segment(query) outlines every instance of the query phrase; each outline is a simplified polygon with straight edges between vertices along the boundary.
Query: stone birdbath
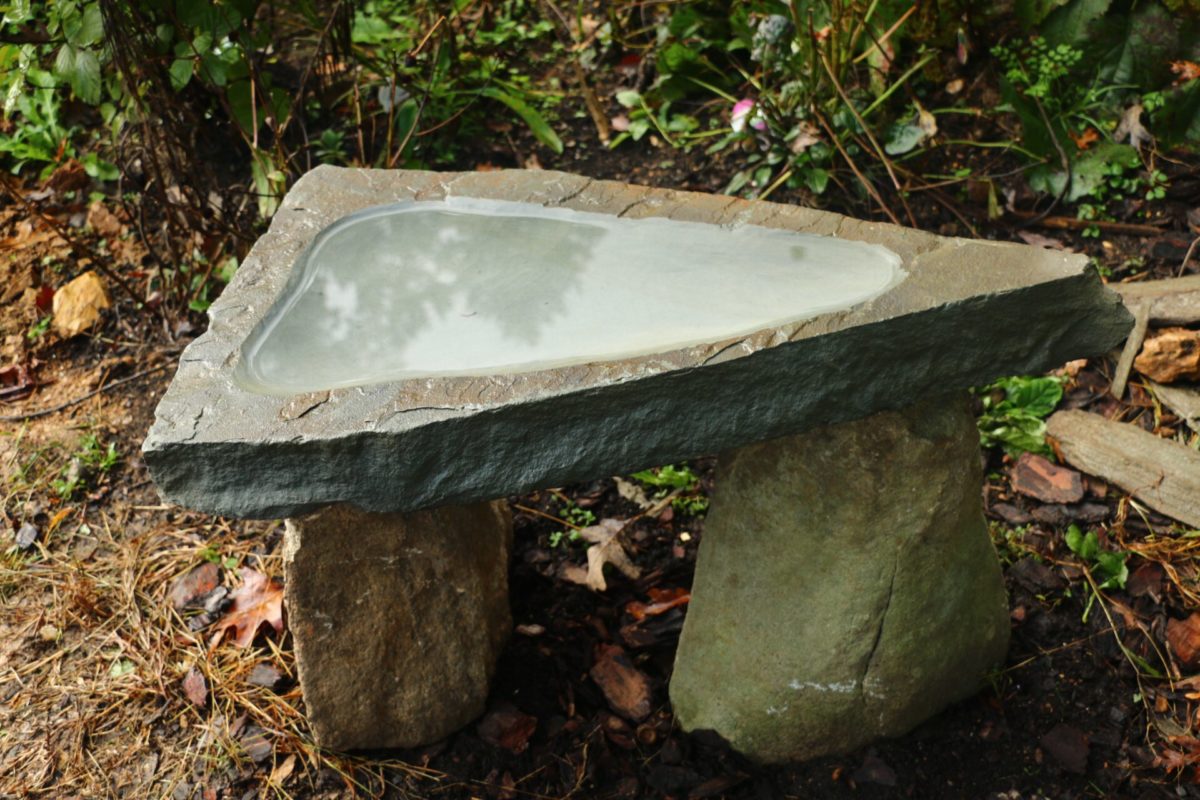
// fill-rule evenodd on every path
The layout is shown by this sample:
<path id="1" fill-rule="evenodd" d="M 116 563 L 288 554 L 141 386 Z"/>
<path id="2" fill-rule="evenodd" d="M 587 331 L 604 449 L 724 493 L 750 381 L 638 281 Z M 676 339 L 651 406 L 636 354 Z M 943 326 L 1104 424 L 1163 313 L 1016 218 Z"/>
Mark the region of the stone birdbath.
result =
<path id="1" fill-rule="evenodd" d="M 979 443 L 965 389 L 1002 375 L 1040 372 L 1071 359 L 1105 352 L 1124 339 L 1132 320 L 1081 256 L 1015 244 L 955 239 L 799 207 L 635 186 L 546 171 L 447 173 L 319 168 L 301 178 L 210 313 L 210 329 L 187 348 L 143 446 L 144 456 L 164 499 L 206 512 L 249 518 L 286 518 L 286 598 L 303 692 L 317 743 L 335 749 L 419 746 L 445 737 L 483 711 L 495 662 L 512 626 L 506 589 L 512 518 L 496 498 L 720 452 L 717 482 L 670 689 L 675 715 L 685 730 L 713 729 L 754 760 L 783 761 L 848 750 L 879 736 L 898 735 L 977 689 L 1003 661 L 1009 634 L 1005 589 L 982 515 Z"/>

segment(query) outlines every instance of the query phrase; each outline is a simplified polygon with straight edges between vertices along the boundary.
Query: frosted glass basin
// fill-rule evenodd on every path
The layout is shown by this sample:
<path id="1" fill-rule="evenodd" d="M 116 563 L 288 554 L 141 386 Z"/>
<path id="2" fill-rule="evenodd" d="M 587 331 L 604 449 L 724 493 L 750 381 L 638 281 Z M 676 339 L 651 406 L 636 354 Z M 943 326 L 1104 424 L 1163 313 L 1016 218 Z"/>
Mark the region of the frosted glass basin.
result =
<path id="1" fill-rule="evenodd" d="M 242 387 L 259 394 L 283 395 L 412 378 L 514 373 L 641 356 L 732 338 L 853 306 L 881 294 L 904 278 L 900 257 L 883 246 L 748 225 L 731 227 L 658 218 L 630 219 L 525 203 L 458 198 L 378 206 L 344 217 L 321 232 L 299 258 L 278 301 L 243 344 L 235 378 Z"/>

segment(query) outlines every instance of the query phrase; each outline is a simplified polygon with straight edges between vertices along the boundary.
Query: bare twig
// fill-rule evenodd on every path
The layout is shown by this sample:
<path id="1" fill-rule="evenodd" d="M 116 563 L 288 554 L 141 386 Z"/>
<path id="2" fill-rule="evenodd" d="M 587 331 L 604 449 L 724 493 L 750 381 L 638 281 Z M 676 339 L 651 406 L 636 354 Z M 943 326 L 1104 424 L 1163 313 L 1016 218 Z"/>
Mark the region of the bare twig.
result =
<path id="1" fill-rule="evenodd" d="M 1152 301 L 1146 300 L 1132 307 L 1135 322 L 1116 367 L 1111 385 L 1111 392 L 1114 398 L 1120 399 L 1124 394 L 1131 369 L 1135 358 L 1140 349 L 1146 333 L 1150 316 Z"/>
<path id="2" fill-rule="evenodd" d="M 887 205 L 875 187 L 862 173 L 847 152 L 823 115 L 816 112 L 815 116 L 818 122 L 827 133 L 834 145 L 870 196 L 876 201 L 884 212 L 893 223 L 899 225 L 899 220 Z"/>
<path id="3" fill-rule="evenodd" d="M 136 373 L 130 376 L 106 384 L 81 396 L 72 399 L 51 407 L 18 415 L 0 416 L 0 422 L 23 422 L 57 413 L 87 400 L 97 395 L 155 373 L 175 363 L 175 359 L 173 358 L 159 364 Z"/>

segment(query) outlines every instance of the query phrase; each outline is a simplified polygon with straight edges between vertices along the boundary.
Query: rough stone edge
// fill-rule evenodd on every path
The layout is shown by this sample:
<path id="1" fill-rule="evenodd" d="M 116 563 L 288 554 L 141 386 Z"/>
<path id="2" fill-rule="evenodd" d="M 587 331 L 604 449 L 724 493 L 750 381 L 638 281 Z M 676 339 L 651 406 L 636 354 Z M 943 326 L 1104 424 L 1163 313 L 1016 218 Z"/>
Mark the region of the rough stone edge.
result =
<path id="1" fill-rule="evenodd" d="M 145 453 L 164 498 L 205 512 L 267 519 L 303 513 L 332 502 L 348 502 L 368 511 L 407 511 L 443 504 L 459 504 L 675 461 L 910 405 L 925 396 L 978 385 L 1005 374 L 1035 373 L 1070 359 L 1107 352 L 1124 338 L 1131 322 L 1118 297 L 1089 272 L 997 296 L 976 298 L 889 320 L 887 324 L 854 327 L 801 342 L 787 343 L 732 360 L 652 375 L 634 382 L 616 383 L 431 421 L 409 429 L 356 431 L 319 439 L 205 442 L 158 442 Z M 866 352 L 876 372 L 864 384 L 859 363 Z M 936 345 L 928 338 L 931 327 L 942 333 Z M 229 475 L 254 475 L 254 480 L 230 480 Z M 980 351 L 993 353 L 986 363 L 979 358 Z M 1003 339 L 991 332 L 1016 331 Z"/>

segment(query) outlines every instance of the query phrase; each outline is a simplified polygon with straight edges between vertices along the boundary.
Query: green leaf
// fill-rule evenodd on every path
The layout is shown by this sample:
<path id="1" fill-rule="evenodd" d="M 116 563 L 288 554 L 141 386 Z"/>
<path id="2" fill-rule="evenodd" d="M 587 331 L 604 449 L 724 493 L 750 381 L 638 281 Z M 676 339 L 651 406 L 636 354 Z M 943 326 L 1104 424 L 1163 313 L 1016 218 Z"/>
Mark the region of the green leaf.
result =
<path id="1" fill-rule="evenodd" d="M 892 156 L 907 153 L 919 146 L 927 136 L 926 132 L 919 126 L 912 124 L 905 123 L 894 125 L 891 129 L 888 140 L 884 145 L 885 152 Z"/>
<path id="2" fill-rule="evenodd" d="M 523 120 L 537 139 L 556 153 L 561 154 L 564 148 L 561 140 L 544 118 L 533 108 L 520 99 L 494 87 L 487 87 L 480 91 L 482 95 L 498 101 L 507 106 Z"/>
<path id="3" fill-rule="evenodd" d="M 818 195 L 823 194 L 826 189 L 829 178 L 829 172 L 822 168 L 811 168 L 804 171 L 804 183 L 813 193 Z"/>
<path id="4" fill-rule="evenodd" d="M 85 48 L 99 43 L 103 38 L 103 20 L 98 3 L 93 2 L 86 7 L 81 14 L 74 15 L 63 20 L 63 33 L 68 43 L 79 48 Z"/>
<path id="5" fill-rule="evenodd" d="M 173 61 L 168 71 L 171 86 L 173 90 L 177 92 L 182 90 L 190 81 L 193 75 L 194 69 L 194 60 L 190 58 L 178 58 Z"/>
<path id="6" fill-rule="evenodd" d="M 621 90 L 616 93 L 615 98 L 620 105 L 626 108 L 634 108 L 641 106 L 642 98 L 640 93 L 634 90 Z"/>
<path id="7" fill-rule="evenodd" d="M 1067 4 L 1071 0 L 1016 0 L 1015 9 L 1017 16 L 1024 25 L 1031 28 L 1037 26 L 1055 9 Z"/>
<path id="8" fill-rule="evenodd" d="M 102 159 L 94 153 L 90 152 L 83 155 L 80 160 L 87 174 L 92 178 L 103 181 L 116 181 L 120 176 L 120 171 L 115 165 Z"/>
<path id="9" fill-rule="evenodd" d="M 33 14 L 31 0 L 12 0 L 4 14 L 0 19 L 0 24 L 19 24 L 29 19 Z"/>
<path id="10" fill-rule="evenodd" d="M 55 61 L 54 72 L 68 82 L 77 98 L 88 104 L 99 104 L 101 84 L 99 61 L 91 51 L 78 48 L 70 44 L 65 44 L 60 48 Z"/>
<path id="11" fill-rule="evenodd" d="M 1090 41 L 1093 26 L 1097 24 L 1109 9 L 1112 0 L 1073 0 L 1057 10 L 1048 16 L 1040 32 L 1050 44 L 1084 44 Z"/>
<path id="12" fill-rule="evenodd" d="M 1126 563 L 1128 554 L 1105 551 L 1097 554 L 1095 558 L 1096 564 L 1096 572 L 1104 579 L 1099 588 L 1124 589 L 1129 573 Z"/>

